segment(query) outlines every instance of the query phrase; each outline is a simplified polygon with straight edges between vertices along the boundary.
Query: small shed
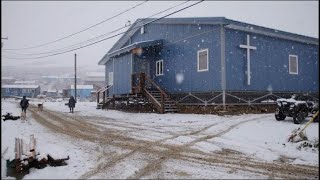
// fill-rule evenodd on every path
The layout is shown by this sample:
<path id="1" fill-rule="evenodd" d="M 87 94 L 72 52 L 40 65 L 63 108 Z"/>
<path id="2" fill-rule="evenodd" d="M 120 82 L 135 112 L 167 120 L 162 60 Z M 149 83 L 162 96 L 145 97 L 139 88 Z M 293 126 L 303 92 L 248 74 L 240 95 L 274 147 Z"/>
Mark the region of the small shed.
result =
<path id="1" fill-rule="evenodd" d="M 90 98 L 91 96 L 91 91 L 93 91 L 93 85 L 78 85 L 76 86 L 77 88 L 77 97 L 80 98 Z M 74 85 L 71 85 L 69 91 L 69 95 L 74 96 L 75 96 Z"/>

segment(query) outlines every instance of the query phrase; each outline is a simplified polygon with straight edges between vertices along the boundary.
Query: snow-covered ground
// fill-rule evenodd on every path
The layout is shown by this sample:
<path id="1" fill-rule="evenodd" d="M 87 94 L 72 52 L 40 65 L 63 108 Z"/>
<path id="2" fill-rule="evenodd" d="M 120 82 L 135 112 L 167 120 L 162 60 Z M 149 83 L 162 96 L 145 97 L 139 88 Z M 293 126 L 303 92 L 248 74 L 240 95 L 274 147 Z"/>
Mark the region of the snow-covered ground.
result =
<path id="1" fill-rule="evenodd" d="M 28 140 L 30 134 L 35 134 L 37 141 L 37 151 L 44 155 L 48 153 L 57 158 L 71 156 L 67 166 L 55 167 L 47 167 L 43 169 L 32 169 L 31 173 L 23 177 L 32 179 L 37 178 L 63 179 L 88 178 L 182 178 L 209 178 L 213 179 L 222 178 L 280 178 L 309 177 L 315 174 L 313 178 L 318 178 L 319 156 L 319 149 L 311 148 L 297 150 L 298 143 L 288 143 L 287 139 L 292 130 L 301 126 L 293 123 L 292 118 L 288 118 L 283 121 L 276 121 L 273 114 L 247 114 L 236 116 L 227 116 L 184 114 L 128 113 L 114 110 L 96 110 L 96 102 L 77 102 L 74 114 L 70 114 L 65 102 L 44 102 L 44 112 L 28 111 L 27 116 L 28 121 L 24 124 L 19 120 L 2 122 L 2 167 L 5 167 L 5 159 L 14 159 L 14 137 L 22 137 Z M 7 99 L 2 101 L 2 113 L 11 112 L 15 115 L 19 115 L 18 101 Z M 319 140 L 319 123 L 313 123 L 305 130 L 309 140 Z M 2 168 L 1 178 L 5 178 L 5 168 Z M 36 105 L 38 100 L 29 102 Z M 306 174 L 302 171 L 305 167 Z"/>

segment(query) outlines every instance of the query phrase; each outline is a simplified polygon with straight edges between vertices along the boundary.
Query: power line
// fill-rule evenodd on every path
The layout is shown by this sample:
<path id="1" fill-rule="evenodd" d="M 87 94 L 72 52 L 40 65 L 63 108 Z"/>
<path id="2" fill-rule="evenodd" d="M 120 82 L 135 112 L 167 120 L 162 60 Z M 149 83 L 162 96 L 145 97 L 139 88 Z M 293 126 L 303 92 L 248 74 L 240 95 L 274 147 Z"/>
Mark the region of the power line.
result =
<path id="1" fill-rule="evenodd" d="M 77 43 L 73 45 L 68 46 L 58 49 L 50 51 L 39 53 L 20 53 L 8 52 L 2 51 L 5 53 L 20 55 L 32 56 L 36 55 L 40 55 L 54 53 L 65 50 L 69 50 L 68 49 L 77 47 L 82 44 L 91 42 L 97 39 L 99 39 L 116 32 L 127 27 L 128 26 L 124 26 L 109 32 L 84 41 Z M 179 4 L 166 9 L 152 15 L 144 19 L 147 19 L 162 13 L 177 7 L 182 5 L 190 1 L 191 0 L 187 0 L 187 1 L 180 3 Z M 144 20 L 142 19 L 139 19 L 139 20 L 135 22 L 137 23 Z"/>
<path id="2" fill-rule="evenodd" d="M 62 54 L 76 50 L 84 48 L 101 42 L 115 37 L 125 33 L 129 31 L 125 31 L 103 39 L 101 40 L 99 40 L 90 44 L 89 44 L 76 48 L 62 52 L 49 55 L 36 57 L 32 58 L 14 58 L 3 56 L 2 57 L 9 59 L 39 59 L 54 56 L 61 54 Z M 197 2 L 188 6 L 178 10 L 166 15 L 156 19 L 150 21 L 146 23 L 136 27 L 132 28 L 130 31 L 152 23 L 162 19 L 169 16 L 177 13 L 189 8 L 198 4 L 204 1 L 205 0 L 201 0 Z"/>
<path id="3" fill-rule="evenodd" d="M 149 0 L 146 0 L 134 6 L 119 13 L 118 14 L 104 20 L 98 23 L 88 27 L 84 29 L 79 31 L 66 36 L 61 38 L 59 38 L 53 41 L 46 43 L 34 46 L 21 48 L 17 48 L 5 49 L 3 50 L 21 50 L 32 49 L 48 45 L 68 38 L 81 33 L 92 28 L 97 26 L 108 21 L 125 13 L 140 6 L 148 1 Z"/>

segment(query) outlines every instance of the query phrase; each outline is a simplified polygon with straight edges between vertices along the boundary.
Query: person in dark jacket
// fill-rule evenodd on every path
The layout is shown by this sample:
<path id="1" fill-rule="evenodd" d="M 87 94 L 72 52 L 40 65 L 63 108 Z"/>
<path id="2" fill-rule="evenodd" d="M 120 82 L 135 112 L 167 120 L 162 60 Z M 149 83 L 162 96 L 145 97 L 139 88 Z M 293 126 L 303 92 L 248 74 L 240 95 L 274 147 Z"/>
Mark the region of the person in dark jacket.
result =
<path id="1" fill-rule="evenodd" d="M 26 99 L 26 96 L 23 96 L 23 98 L 20 102 L 20 105 L 22 109 L 22 111 L 26 113 L 26 111 L 29 105 L 29 100 Z"/>
<path id="2" fill-rule="evenodd" d="M 71 114 L 72 112 L 73 114 L 73 109 L 75 108 L 75 104 L 76 102 L 73 96 L 71 96 L 69 100 L 68 106 L 69 106 Z"/>

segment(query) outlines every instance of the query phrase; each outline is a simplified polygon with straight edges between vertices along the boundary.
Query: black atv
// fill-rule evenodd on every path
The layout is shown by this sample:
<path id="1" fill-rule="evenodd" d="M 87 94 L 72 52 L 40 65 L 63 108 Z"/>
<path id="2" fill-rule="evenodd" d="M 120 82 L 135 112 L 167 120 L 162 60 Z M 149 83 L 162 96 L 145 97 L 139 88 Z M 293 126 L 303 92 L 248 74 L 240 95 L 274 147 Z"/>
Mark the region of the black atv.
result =
<path id="1" fill-rule="evenodd" d="M 313 117 L 317 112 L 318 110 L 319 112 L 319 103 L 314 101 L 307 101 L 309 112 L 309 116 Z M 314 122 L 319 122 L 319 114 L 316 118 L 315 116 Z"/>
<path id="2" fill-rule="evenodd" d="M 277 108 L 275 113 L 275 117 L 277 121 L 283 120 L 287 117 L 285 116 L 292 117 L 295 124 L 300 124 L 305 121 L 306 118 L 309 114 L 309 107 L 306 101 L 298 101 L 292 98 L 290 99 L 277 99 Z"/>

